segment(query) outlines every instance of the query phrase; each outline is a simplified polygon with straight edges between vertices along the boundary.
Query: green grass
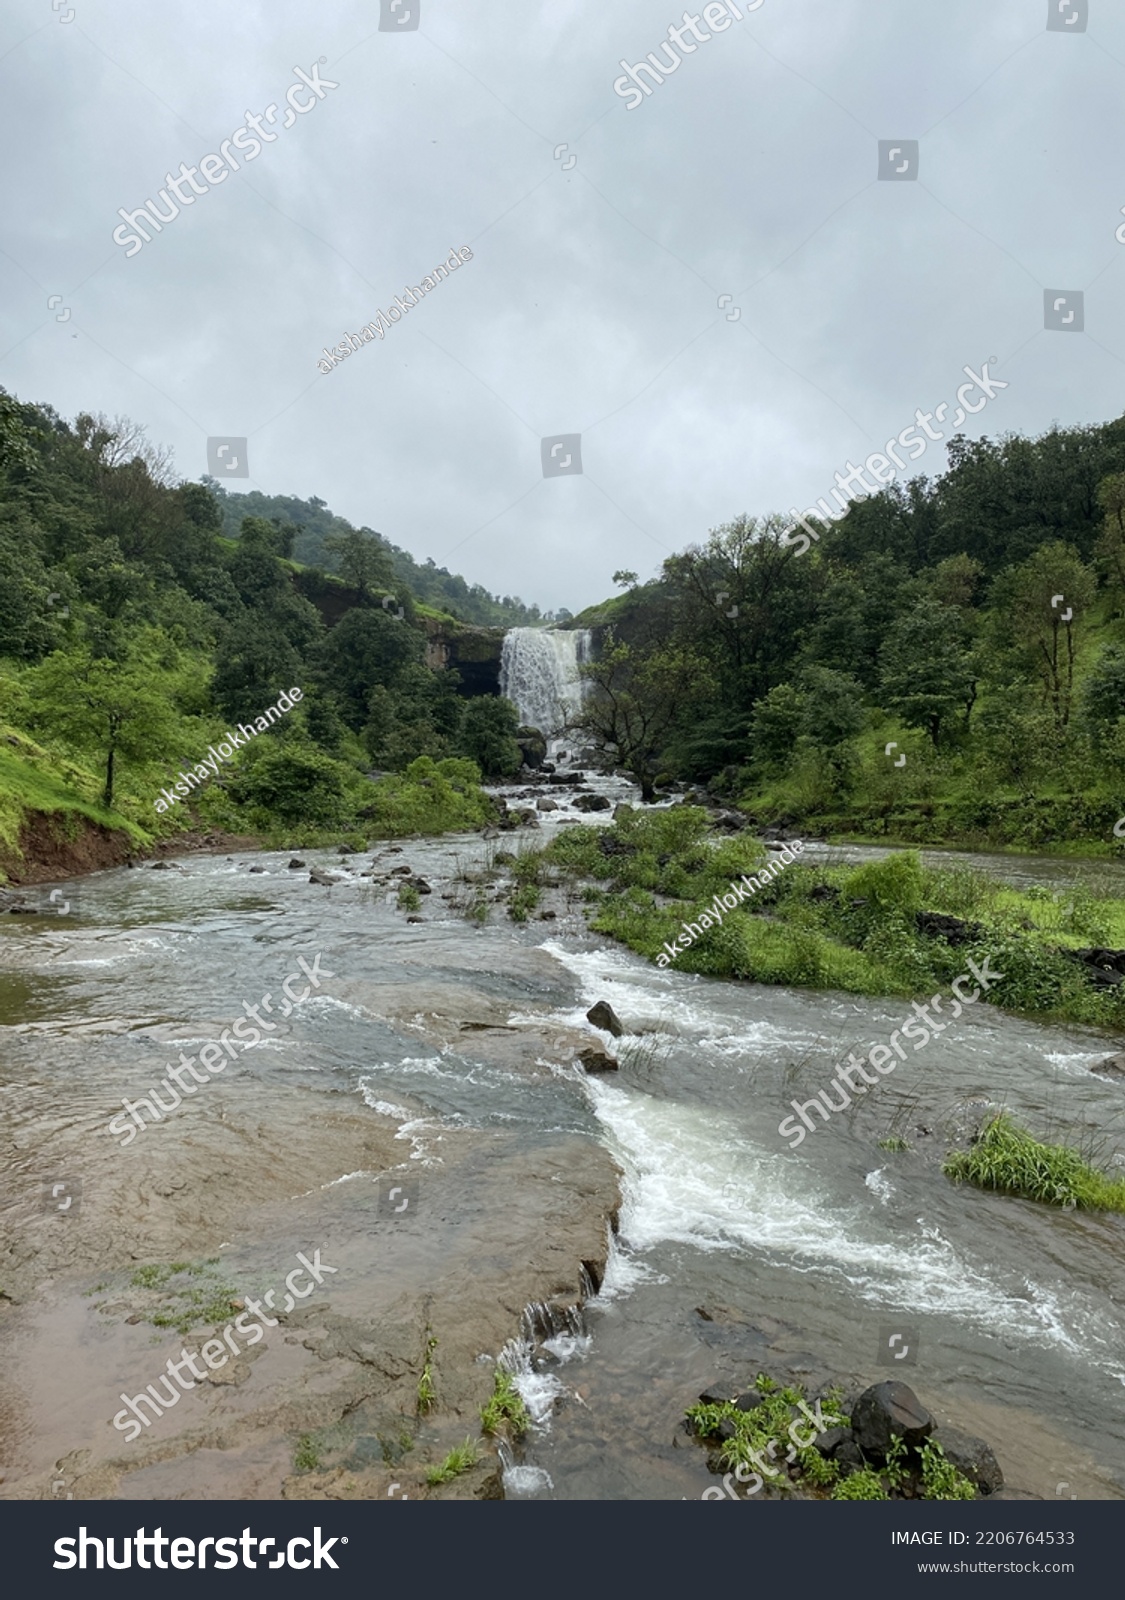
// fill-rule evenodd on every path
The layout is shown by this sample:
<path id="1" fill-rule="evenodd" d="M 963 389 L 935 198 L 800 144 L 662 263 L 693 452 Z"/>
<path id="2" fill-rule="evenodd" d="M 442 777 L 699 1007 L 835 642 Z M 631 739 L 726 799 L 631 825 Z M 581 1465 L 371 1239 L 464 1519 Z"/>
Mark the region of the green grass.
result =
<path id="1" fill-rule="evenodd" d="M 495 1435 L 506 1430 L 516 1437 L 521 1436 L 529 1430 L 531 1420 L 525 1404 L 516 1387 L 512 1375 L 499 1368 L 494 1375 L 493 1394 L 480 1411 L 482 1429 L 486 1434 Z"/>
<path id="2" fill-rule="evenodd" d="M 466 1438 L 463 1444 L 452 1449 L 440 1464 L 430 1469 L 426 1474 L 426 1484 L 435 1487 L 448 1482 L 472 1468 L 480 1459 L 477 1444 L 470 1438 Z"/>
<path id="3" fill-rule="evenodd" d="M 432 1360 L 434 1352 L 438 1345 L 438 1340 L 432 1334 L 427 1333 L 423 1367 L 417 1386 L 416 1407 L 418 1416 L 425 1416 L 432 1410 L 436 1401 L 436 1388 L 434 1380 Z"/>
<path id="4" fill-rule="evenodd" d="M 93 827 L 122 834 L 133 846 L 144 847 L 152 835 L 117 810 L 106 811 L 96 802 L 101 790 L 101 780 L 87 769 L 51 753 L 20 732 L 0 726 L 0 843 L 10 851 L 17 852 L 21 833 L 37 813 L 50 819 L 52 828 L 63 838 L 75 839 Z"/>
<path id="5" fill-rule="evenodd" d="M 130 1286 L 159 1294 L 162 1303 L 148 1313 L 145 1318 L 153 1327 L 173 1329 L 184 1336 L 195 1327 L 215 1325 L 230 1319 L 233 1313 L 232 1301 L 236 1294 L 234 1287 L 219 1280 L 214 1270 L 219 1264 L 216 1258 L 200 1263 L 179 1261 L 168 1264 L 147 1264 L 135 1269 L 130 1279 Z"/>
<path id="6" fill-rule="evenodd" d="M 1052 1205 L 1085 1210 L 1125 1212 L 1125 1179 L 1113 1179 L 1088 1163 L 1078 1151 L 1067 1146 L 1044 1144 L 1013 1122 L 1007 1112 L 999 1112 L 988 1121 L 969 1150 L 951 1153 L 942 1169 L 954 1182 L 970 1182 L 978 1187 Z"/>
<path id="7" fill-rule="evenodd" d="M 303 1434 L 298 1441 L 294 1457 L 294 1464 L 297 1471 L 301 1472 L 314 1471 L 320 1464 L 320 1453 L 310 1434 Z"/>
<path id="8" fill-rule="evenodd" d="M 631 812 L 613 826 L 575 826 L 559 836 L 524 871 L 526 881 L 550 868 L 579 886 L 591 927 L 656 962 L 689 921 L 701 926 L 699 935 L 669 963 L 675 970 L 777 985 L 832 989 L 854 994 L 910 997 L 934 994 L 985 957 L 1004 979 L 988 993 L 987 1002 L 1027 1015 L 1109 1028 L 1125 1026 L 1125 987 L 1095 987 L 1066 951 L 1095 944 L 1125 947 L 1125 902 L 1113 892 L 1073 883 L 1054 891 L 1033 887 L 1023 892 L 967 867 L 926 868 L 912 850 L 862 865 L 790 863 L 772 878 L 761 879 L 764 848 L 750 836 L 715 836 L 701 807 L 678 806 L 662 812 Z M 744 873 L 760 886 L 719 922 L 703 928 L 699 916 Z M 915 918 L 924 909 L 971 923 L 967 940 L 955 945 L 919 930 Z"/>
<path id="9" fill-rule="evenodd" d="M 399 910 L 410 912 L 417 912 L 421 906 L 421 893 L 413 884 L 403 883 L 397 891 L 397 905 Z"/>

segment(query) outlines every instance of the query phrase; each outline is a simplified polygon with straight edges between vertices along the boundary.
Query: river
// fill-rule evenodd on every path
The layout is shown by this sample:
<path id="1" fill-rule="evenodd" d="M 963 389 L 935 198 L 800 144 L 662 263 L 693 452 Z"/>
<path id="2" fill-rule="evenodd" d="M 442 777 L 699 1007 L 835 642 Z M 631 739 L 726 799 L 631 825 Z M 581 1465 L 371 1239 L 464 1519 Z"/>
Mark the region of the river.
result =
<path id="1" fill-rule="evenodd" d="M 905 1377 L 941 1419 L 991 1442 L 1010 1481 L 1043 1497 L 1125 1498 L 1125 1351 L 1120 1322 L 1125 1266 L 1123 1218 L 1059 1211 L 952 1186 L 939 1171 L 946 1146 L 993 1102 L 1055 1136 L 1095 1130 L 1103 1159 L 1120 1161 L 1123 1087 L 1088 1070 L 1121 1042 L 1089 1028 L 1043 1026 L 978 1004 L 869 1095 L 790 1151 L 777 1129 L 791 1099 L 809 1099 L 849 1048 L 886 1040 L 906 1010 L 902 1002 L 712 980 L 658 968 L 587 932 L 578 897 L 554 894 L 555 920 L 515 925 L 498 910 L 478 929 L 444 895 L 463 895 L 465 875 L 488 868 L 499 842 L 474 836 L 374 848 L 375 863 L 405 862 L 434 888 L 413 924 L 359 873 L 369 858 L 302 851 L 301 860 L 345 873 L 333 889 L 318 888 L 282 854 L 183 857 L 180 868 L 106 871 L 62 889 L 76 904 L 68 918 L 6 919 L 0 950 L 0 1092 L 12 1145 L 2 1210 L 7 1271 L 23 1270 L 18 1306 L 1 1324 L 9 1386 L 0 1414 L 20 1485 L 79 1447 L 97 1452 L 123 1369 L 99 1365 L 88 1295 L 111 1261 L 163 1259 L 158 1216 L 106 1200 L 122 1158 L 104 1125 L 116 1108 L 157 1080 L 175 1051 L 207 1038 L 316 950 L 333 977 L 252 1049 L 219 1085 L 175 1113 L 190 1135 L 177 1193 L 249 1258 L 223 1193 L 257 1215 L 256 1240 L 280 1272 L 295 1215 L 317 1218 L 358 1273 L 400 1283 L 429 1258 L 372 1233 L 362 1199 L 380 1162 L 308 1144 L 319 1119 L 344 1115 L 387 1127 L 403 1171 L 435 1171 L 457 1137 L 502 1133 L 512 1153 L 605 1146 L 623 1171 L 621 1221 L 600 1293 L 521 1381 L 540 1418 L 505 1492 L 559 1498 L 697 1498 L 711 1481 L 700 1449 L 680 1431 L 682 1412 L 710 1382 L 744 1383 L 771 1361 L 807 1371 L 810 1382 Z M 472 1033 L 436 1035 L 432 1017 L 471 1002 L 513 1028 L 588 1034 L 587 1007 L 606 998 L 627 1027 L 618 1074 L 589 1078 L 559 1058 L 523 1072 Z M 30 1193 L 56 1175 L 81 1189 L 89 1262 L 58 1244 L 68 1221 L 29 1214 Z M 1116 877 L 1121 867 L 999 855 L 974 862 L 1020 883 Z M 261 1224 L 275 1200 L 265 1178 L 286 1148 L 306 1182 L 287 1181 L 287 1233 Z M 272 1157 L 258 1172 L 249 1140 L 228 1148 L 226 1126 L 251 1108 Z M 205 1492 L 187 1466 L 119 1492 L 157 1496 Z M 521 1208 L 524 1195 L 491 1185 L 481 1208 Z M 537 840 L 578 818 L 567 804 L 544 818 Z M 154 1153 L 166 1128 L 146 1127 L 134 1144 Z M 618 779 L 594 780 L 613 801 L 634 794 Z M 893 1131 L 913 1148 L 892 1153 L 876 1143 Z M 890 1354 L 889 1332 L 911 1349 L 904 1366 Z M 511 1307 L 494 1325 L 518 1332 Z"/>

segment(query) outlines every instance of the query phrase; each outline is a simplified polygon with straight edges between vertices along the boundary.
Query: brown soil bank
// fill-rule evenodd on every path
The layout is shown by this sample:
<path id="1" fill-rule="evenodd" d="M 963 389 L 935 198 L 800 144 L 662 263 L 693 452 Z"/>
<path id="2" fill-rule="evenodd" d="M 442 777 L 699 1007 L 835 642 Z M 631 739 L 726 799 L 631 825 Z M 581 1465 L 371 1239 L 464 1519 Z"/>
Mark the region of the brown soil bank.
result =
<path id="1" fill-rule="evenodd" d="M 218 831 L 181 833 L 155 843 L 148 849 L 142 848 L 122 830 L 108 828 L 70 813 L 31 812 L 24 823 L 15 846 L 0 846 L 0 882 L 20 886 L 68 880 L 126 864 L 130 860 L 211 849 L 244 850 L 259 845 L 255 835 L 229 835 Z"/>

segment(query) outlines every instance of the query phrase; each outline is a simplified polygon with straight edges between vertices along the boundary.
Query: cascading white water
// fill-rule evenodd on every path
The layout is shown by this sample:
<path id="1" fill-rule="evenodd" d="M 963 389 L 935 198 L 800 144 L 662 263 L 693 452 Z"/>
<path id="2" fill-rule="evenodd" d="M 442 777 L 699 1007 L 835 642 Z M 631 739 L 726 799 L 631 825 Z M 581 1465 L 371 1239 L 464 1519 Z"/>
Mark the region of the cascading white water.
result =
<path id="1" fill-rule="evenodd" d="M 561 734 L 567 722 L 580 708 L 585 695 L 586 685 L 579 672 L 580 665 L 589 659 L 591 635 L 589 630 L 564 630 L 516 628 L 508 631 L 503 640 L 500 673 L 500 692 L 517 706 L 521 725 L 538 728 L 548 739 Z"/>

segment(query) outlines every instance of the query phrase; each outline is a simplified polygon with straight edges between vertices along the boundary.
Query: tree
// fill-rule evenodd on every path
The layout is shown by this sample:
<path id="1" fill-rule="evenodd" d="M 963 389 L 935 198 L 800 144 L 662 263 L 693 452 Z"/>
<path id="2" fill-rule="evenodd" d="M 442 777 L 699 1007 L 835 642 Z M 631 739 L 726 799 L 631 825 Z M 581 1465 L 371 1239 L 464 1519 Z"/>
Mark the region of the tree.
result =
<path id="1" fill-rule="evenodd" d="M 882 703 L 898 714 L 907 726 L 926 729 L 936 749 L 944 725 L 957 710 L 964 706 L 968 715 L 974 702 L 976 678 L 972 660 L 961 640 L 961 618 L 957 611 L 932 599 L 922 601 L 890 627 L 879 661 L 879 689 Z"/>
<path id="2" fill-rule="evenodd" d="M 1067 727 L 1070 717 L 1080 628 L 1084 626 L 1095 594 L 1096 579 L 1072 547 L 1058 540 L 1043 545 L 1021 566 L 1008 569 L 993 588 L 994 616 L 998 633 L 1010 642 L 1022 664 L 1036 675 L 1043 690 L 1043 702 L 1050 707 L 1057 728 Z"/>
<path id="3" fill-rule="evenodd" d="M 639 581 L 639 576 L 636 572 L 626 569 L 620 569 L 612 574 L 612 580 L 615 585 L 630 589 L 635 587 Z"/>
<path id="4" fill-rule="evenodd" d="M 392 590 L 395 582 L 393 561 L 386 546 L 368 531 L 351 529 L 347 533 L 330 536 L 324 540 L 324 549 L 338 556 L 340 575 L 366 599 L 372 597 L 373 591 Z"/>
<path id="5" fill-rule="evenodd" d="M 460 753 L 474 760 L 486 778 L 509 776 L 518 770 L 522 761 L 522 753 L 515 737 L 519 723 L 517 708 L 509 700 L 496 696 L 480 696 L 470 700 L 466 705 L 458 742 Z"/>
<path id="6" fill-rule="evenodd" d="M 20 686 L 31 695 L 33 708 L 28 720 L 83 751 L 99 756 L 104 772 L 102 803 L 107 810 L 113 808 L 118 760 L 139 766 L 181 754 L 184 740 L 184 718 L 175 711 L 171 692 L 179 687 L 175 677 L 161 670 L 159 642 L 151 629 L 147 638 L 133 639 L 123 657 L 95 656 L 86 643 L 68 651 L 56 651 L 24 674 Z"/>
<path id="7" fill-rule="evenodd" d="M 345 720 L 357 733 L 367 720 L 369 694 L 377 684 L 392 689 L 403 668 L 420 660 L 424 648 L 421 635 L 407 624 L 380 609 L 353 608 L 327 635 L 318 653 L 318 669 L 323 679 L 337 694 Z"/>
<path id="8" fill-rule="evenodd" d="M 600 656 L 580 669 L 594 691 L 570 725 L 615 749 L 618 763 L 636 779 L 646 803 L 655 799 L 655 779 L 661 769 L 666 741 L 678 721 L 716 692 L 717 684 L 707 660 L 678 645 L 659 645 L 644 650 L 615 640 L 613 630 L 608 628 Z"/>

